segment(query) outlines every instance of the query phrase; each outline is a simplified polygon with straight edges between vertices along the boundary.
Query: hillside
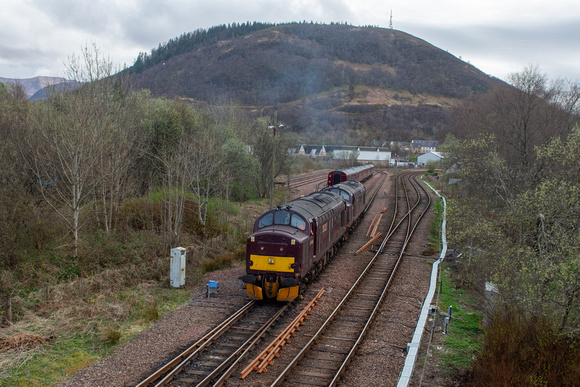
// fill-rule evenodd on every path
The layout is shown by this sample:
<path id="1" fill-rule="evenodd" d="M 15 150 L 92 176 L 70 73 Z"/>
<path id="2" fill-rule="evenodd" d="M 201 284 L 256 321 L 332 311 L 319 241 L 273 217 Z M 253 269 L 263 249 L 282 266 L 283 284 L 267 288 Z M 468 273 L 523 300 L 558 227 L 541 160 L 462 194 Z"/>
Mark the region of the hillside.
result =
<path id="1" fill-rule="evenodd" d="M 32 98 L 37 92 L 42 90 L 48 86 L 52 85 L 59 84 L 66 81 L 64 78 L 54 77 L 39 76 L 32 78 L 24 79 L 20 79 L 6 78 L 0 77 L 0 83 L 13 83 L 21 85 L 21 86 L 25 93 L 28 98 Z"/>
<path id="2" fill-rule="evenodd" d="M 271 114 L 275 105 L 278 109 L 278 117 L 293 130 L 300 133 L 305 142 L 312 140 L 346 144 L 355 137 L 361 144 L 390 139 L 434 138 L 445 123 L 448 108 L 471 95 L 485 92 L 501 81 L 486 75 L 471 65 L 420 39 L 401 31 L 371 27 L 357 27 L 340 24 L 325 25 L 301 23 L 278 25 L 250 23 L 216 27 L 185 34 L 155 49 L 149 54 L 141 54 L 133 67 L 128 69 L 134 76 L 135 86 L 151 90 L 153 96 L 175 97 L 211 103 L 236 103 L 260 114 Z"/>

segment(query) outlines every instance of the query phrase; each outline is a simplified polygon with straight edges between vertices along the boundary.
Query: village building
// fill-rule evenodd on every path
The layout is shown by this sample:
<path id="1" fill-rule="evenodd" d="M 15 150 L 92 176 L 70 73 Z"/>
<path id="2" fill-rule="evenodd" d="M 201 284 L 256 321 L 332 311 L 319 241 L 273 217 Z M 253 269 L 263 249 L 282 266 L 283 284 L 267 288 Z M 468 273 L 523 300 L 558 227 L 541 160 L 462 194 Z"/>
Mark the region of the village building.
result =
<path id="1" fill-rule="evenodd" d="M 425 166 L 427 162 L 431 161 L 435 161 L 439 164 L 444 157 L 442 153 L 434 151 L 432 151 L 418 156 L 417 161 L 418 166 Z"/>
<path id="2" fill-rule="evenodd" d="M 391 157 L 391 152 L 388 148 L 380 147 L 345 146 L 333 145 L 302 145 L 296 150 L 291 150 L 292 153 L 296 153 L 300 155 L 307 155 L 312 158 L 331 158 L 335 160 L 346 160 L 356 158 L 356 161 L 362 163 L 371 163 L 378 166 L 383 165 L 388 167 Z"/>

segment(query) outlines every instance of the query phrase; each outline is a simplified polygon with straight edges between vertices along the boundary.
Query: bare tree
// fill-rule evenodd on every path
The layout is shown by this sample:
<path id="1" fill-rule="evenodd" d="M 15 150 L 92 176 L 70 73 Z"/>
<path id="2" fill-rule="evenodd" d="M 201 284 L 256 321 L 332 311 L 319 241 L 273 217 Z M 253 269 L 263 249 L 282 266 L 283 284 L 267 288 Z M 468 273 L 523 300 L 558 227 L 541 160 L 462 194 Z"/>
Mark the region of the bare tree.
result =
<path id="1" fill-rule="evenodd" d="M 255 123 L 251 138 L 248 141 L 251 147 L 254 160 L 253 186 L 260 197 L 265 198 L 271 190 L 272 184 L 272 178 L 289 171 L 292 160 L 288 152 L 290 145 L 290 140 L 286 130 L 277 130 L 275 135 L 265 119 L 258 119 Z M 276 162 L 273 169 L 272 162 Z M 274 175 L 271 171 L 274 169 Z"/>
<path id="2" fill-rule="evenodd" d="M 223 181 L 227 174 L 224 170 L 225 166 L 225 162 L 222 147 L 224 142 L 215 129 L 207 128 L 188 137 L 188 145 L 190 161 L 189 166 L 189 171 L 190 182 L 189 187 L 197 199 L 198 209 L 198 218 L 204 226 L 207 222 L 208 208 L 211 198 L 218 195 L 224 186 Z"/>
<path id="3" fill-rule="evenodd" d="M 537 68 L 532 67 L 510 77 L 513 87 L 494 90 L 482 99 L 473 101 L 457 122 L 463 125 L 465 132 L 456 131 L 457 137 L 449 136 L 445 144 L 446 157 L 461 179 L 462 192 L 451 201 L 450 232 L 452 243 L 474 253 L 464 266 L 472 281 L 491 280 L 499 287 L 501 295 L 499 301 L 514 306 L 526 318 L 549 315 L 555 329 L 569 333 L 579 329 L 580 319 L 577 312 L 580 293 L 578 269 L 580 240 L 578 231 L 580 215 L 579 196 L 579 164 L 577 155 L 580 148 L 580 131 L 576 125 L 579 100 L 577 85 L 558 82 L 550 84 Z"/>
<path id="4" fill-rule="evenodd" d="M 86 207 L 93 202 L 96 191 L 104 203 L 108 203 L 105 196 L 112 191 L 105 181 L 120 180 L 115 174 L 122 174 L 121 162 L 110 159 L 119 143 L 119 136 L 115 136 L 115 129 L 121 129 L 118 123 L 120 102 L 114 100 L 114 89 L 111 79 L 114 69 L 110 61 L 102 57 L 95 45 L 91 48 L 84 46 L 81 55 L 71 57 L 67 70 L 67 77 L 72 80 L 71 88 L 64 90 L 53 89 L 46 101 L 35 105 L 23 140 L 27 148 L 22 148 L 25 159 L 36 177 L 37 186 L 45 201 L 61 216 L 72 235 L 73 243 L 73 256 L 78 256 L 79 232 L 84 222 L 82 218 Z M 110 212 L 109 217 L 105 223 L 110 225 Z"/>
<path id="5" fill-rule="evenodd" d="M 160 165 L 163 169 L 162 199 L 163 205 L 163 212 L 162 214 L 166 249 L 173 247 L 179 240 L 181 235 L 187 188 L 190 182 L 189 171 L 190 160 L 189 153 L 191 149 L 190 145 L 183 137 L 177 148 L 174 152 L 165 152 L 159 156 Z"/>
<path id="6" fill-rule="evenodd" d="M 529 66 L 519 73 L 511 74 L 509 78 L 512 85 L 496 88 L 483 97 L 468 100 L 465 105 L 458 109 L 451 131 L 455 137 L 464 142 L 457 150 L 464 155 L 464 163 L 468 164 L 475 160 L 472 156 L 479 157 L 477 170 L 470 171 L 471 176 L 479 176 L 479 180 L 472 180 L 463 175 L 464 181 L 472 181 L 481 187 L 481 179 L 489 183 L 487 187 L 502 200 L 510 200 L 517 192 L 537 185 L 545 170 L 543 161 L 537 158 L 536 147 L 548 143 L 557 137 L 569 134 L 578 118 L 573 113 L 578 111 L 580 98 L 577 85 L 571 84 L 565 85 L 561 82 L 550 83 L 544 74 L 536 66 Z"/>
<path id="7" fill-rule="evenodd" d="M 56 94 L 47 102 L 36 105 L 23 142 L 27 145 L 25 159 L 35 176 L 38 188 L 42 196 L 52 209 L 61 216 L 73 237 L 73 256 L 77 256 L 78 252 L 79 231 L 82 226 L 81 213 L 91 200 L 93 191 L 100 177 L 97 171 L 101 155 L 103 137 L 99 133 L 98 127 L 92 124 L 90 115 L 85 114 L 79 100 L 71 94 Z"/>
<path id="8" fill-rule="evenodd" d="M 124 91 L 119 83 L 115 83 L 111 91 L 111 97 L 107 99 L 109 119 L 103 132 L 105 146 L 101 155 L 99 168 L 102 175 L 99 186 L 95 191 L 99 205 L 99 212 L 106 232 L 110 231 L 115 225 L 115 221 L 119 206 L 125 195 L 130 183 L 129 178 L 131 169 L 135 166 L 139 153 L 143 152 L 143 143 L 140 137 L 140 125 L 138 121 L 142 114 L 142 108 L 145 104 L 146 95 L 142 93 L 130 93 Z"/>

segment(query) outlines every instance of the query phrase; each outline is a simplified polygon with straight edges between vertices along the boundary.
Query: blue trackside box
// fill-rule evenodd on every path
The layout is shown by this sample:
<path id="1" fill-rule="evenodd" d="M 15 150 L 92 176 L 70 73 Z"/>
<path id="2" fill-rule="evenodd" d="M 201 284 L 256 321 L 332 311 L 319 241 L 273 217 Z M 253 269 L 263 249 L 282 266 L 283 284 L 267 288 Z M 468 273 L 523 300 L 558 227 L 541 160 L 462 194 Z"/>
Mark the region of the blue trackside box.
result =
<path id="1" fill-rule="evenodd" d="M 219 292 L 219 282 L 210 280 L 207 285 L 207 297 L 209 298 L 211 293 L 214 292 Z"/>
<path id="2" fill-rule="evenodd" d="M 210 280 L 208 284 L 209 288 L 212 289 L 219 289 L 219 283 L 218 281 L 214 281 Z"/>

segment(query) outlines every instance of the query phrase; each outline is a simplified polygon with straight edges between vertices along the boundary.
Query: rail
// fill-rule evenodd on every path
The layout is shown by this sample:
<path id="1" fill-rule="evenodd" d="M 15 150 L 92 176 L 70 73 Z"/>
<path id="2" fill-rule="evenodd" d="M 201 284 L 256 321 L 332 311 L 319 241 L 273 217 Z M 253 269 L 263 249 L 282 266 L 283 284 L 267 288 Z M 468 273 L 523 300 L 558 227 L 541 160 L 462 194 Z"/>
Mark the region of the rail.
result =
<path id="1" fill-rule="evenodd" d="M 440 262 L 442 262 L 447 252 L 446 227 L 446 202 L 445 197 L 441 196 L 434 188 L 427 183 L 423 181 L 433 192 L 443 200 L 443 217 L 441 227 L 442 248 L 440 254 L 439 259 L 433 263 L 429 291 L 424 301 L 414 334 L 411 341 L 407 346 L 407 354 L 403 369 L 400 375 L 397 387 L 404 387 L 409 386 L 415 366 L 417 356 L 425 327 L 430 306 L 434 295 L 437 282 L 437 275 Z"/>
<path id="2" fill-rule="evenodd" d="M 169 384 L 185 370 L 189 370 L 186 383 L 204 386 L 211 384 L 215 386 L 222 385 L 230 376 L 237 365 L 250 351 L 278 318 L 286 311 L 290 304 L 286 304 L 282 307 L 276 306 L 267 310 L 262 305 L 259 310 L 264 312 L 257 322 L 254 315 L 250 321 L 244 322 L 252 314 L 248 313 L 259 304 L 255 301 L 250 301 L 237 311 L 172 360 L 138 384 L 137 387 L 143 387 L 151 385 L 158 386 L 164 386 Z M 227 350 L 217 348 L 218 339 L 228 341 Z M 207 367 L 210 362 L 203 362 L 202 354 L 206 357 L 212 358 L 211 370 L 201 370 Z M 228 333 L 236 335 L 240 337 L 235 339 L 228 338 Z M 219 358 L 223 360 L 215 364 L 214 360 Z"/>

